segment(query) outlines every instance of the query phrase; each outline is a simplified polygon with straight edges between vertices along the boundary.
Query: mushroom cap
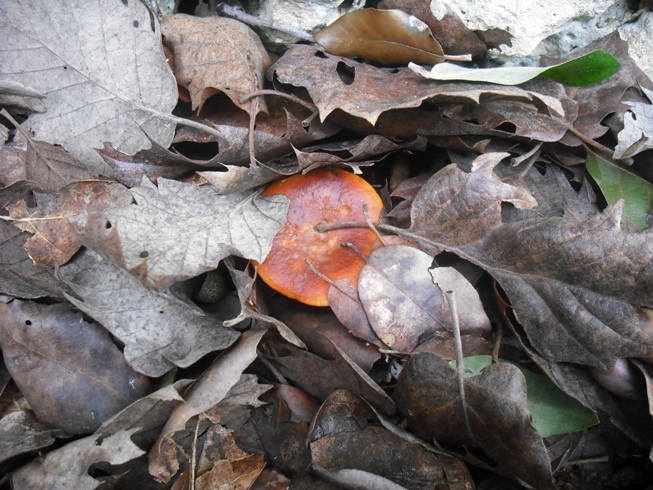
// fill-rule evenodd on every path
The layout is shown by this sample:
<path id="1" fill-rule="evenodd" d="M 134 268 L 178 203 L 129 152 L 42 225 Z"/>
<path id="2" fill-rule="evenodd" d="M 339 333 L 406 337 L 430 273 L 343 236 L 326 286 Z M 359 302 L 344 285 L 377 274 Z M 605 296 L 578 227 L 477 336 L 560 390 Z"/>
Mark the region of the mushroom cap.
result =
<path id="1" fill-rule="evenodd" d="M 368 217 L 377 222 L 384 207 L 380 196 L 364 179 L 341 169 L 318 169 L 303 175 L 299 174 L 275 181 L 262 193 L 263 197 L 278 194 L 286 195 L 291 200 L 286 223 L 274 238 L 271 250 L 264 262 L 257 267 L 258 274 L 270 287 L 289 297 L 313 306 L 328 306 L 329 283 L 318 276 L 306 264 L 306 258 L 320 272 L 333 281 L 345 278 L 355 287 L 365 262 L 352 248 L 340 246 L 344 242 L 351 242 L 365 255 L 370 255 L 377 235 L 368 227 L 343 229 L 320 232 L 315 227 L 322 222 L 364 221 L 363 206 L 367 205 Z"/>

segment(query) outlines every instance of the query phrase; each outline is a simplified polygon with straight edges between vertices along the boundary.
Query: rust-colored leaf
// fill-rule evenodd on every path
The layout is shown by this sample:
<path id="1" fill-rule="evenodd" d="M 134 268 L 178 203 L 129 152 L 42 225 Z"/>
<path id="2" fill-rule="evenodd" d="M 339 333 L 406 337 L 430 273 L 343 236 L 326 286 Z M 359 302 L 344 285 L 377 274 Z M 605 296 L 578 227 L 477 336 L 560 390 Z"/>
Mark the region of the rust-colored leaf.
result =
<path id="1" fill-rule="evenodd" d="M 220 17 L 202 18 L 179 14 L 165 17 L 162 22 L 161 30 L 167 44 L 174 54 L 175 76 L 179 85 L 189 90 L 192 100 L 193 109 L 200 110 L 208 98 L 220 92 L 224 92 L 239 107 L 249 112 L 250 102 L 240 103 L 242 95 L 262 88 L 264 79 L 263 74 L 270 62 L 269 57 L 257 35 L 246 25 L 234 20 Z M 259 102 L 259 110 L 265 110 L 265 102 Z"/>
<path id="2" fill-rule="evenodd" d="M 340 56 L 365 58 L 387 65 L 404 65 L 410 62 L 432 65 L 443 61 L 443 52 L 441 46 L 433 37 L 428 26 L 419 19 L 400 10 L 381 10 L 369 8 L 351 12 L 344 15 L 330 25 L 314 34 L 315 40 L 323 46 L 327 52 Z"/>

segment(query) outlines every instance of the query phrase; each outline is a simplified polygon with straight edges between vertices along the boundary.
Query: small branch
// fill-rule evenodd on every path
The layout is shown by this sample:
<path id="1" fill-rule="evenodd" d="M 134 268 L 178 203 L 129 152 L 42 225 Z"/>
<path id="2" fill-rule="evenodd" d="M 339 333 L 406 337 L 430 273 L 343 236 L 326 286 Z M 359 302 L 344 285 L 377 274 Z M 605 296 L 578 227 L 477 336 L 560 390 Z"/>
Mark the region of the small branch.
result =
<path id="1" fill-rule="evenodd" d="M 346 290 L 341 287 L 332 280 L 319 271 L 310 261 L 307 257 L 305 262 L 309 269 L 319 277 L 330 285 L 330 286 L 335 288 L 355 302 L 360 303 L 359 297 L 355 297 Z"/>
<path id="2" fill-rule="evenodd" d="M 383 246 L 387 245 L 383 238 L 380 234 L 375 226 L 371 221 L 370 216 L 369 218 L 368 208 L 367 204 L 363 204 L 363 214 L 366 222 L 368 226 L 376 235 L 379 240 Z"/>
<path id="3" fill-rule="evenodd" d="M 217 6 L 217 12 L 222 16 L 229 17 L 250 25 L 269 28 L 279 31 L 309 42 L 315 42 L 313 36 L 310 32 L 285 24 L 276 24 L 270 21 L 253 16 L 241 10 L 226 4 L 222 3 Z"/>
<path id="4" fill-rule="evenodd" d="M 239 100 L 241 104 L 254 97 L 265 95 L 272 95 L 282 97 L 303 106 L 308 109 L 314 113 L 318 111 L 317 107 L 313 104 L 302 99 L 294 95 L 279 91 L 270 89 L 262 89 L 260 90 L 253 91 L 245 95 Z"/>
<path id="5" fill-rule="evenodd" d="M 443 54 L 442 57 L 444 60 L 451 61 L 471 61 L 472 59 L 472 55 L 470 54 L 456 55 L 449 55 Z"/>
<path id="6" fill-rule="evenodd" d="M 255 122 L 259 105 L 259 98 L 252 98 L 250 105 L 250 113 L 249 128 L 248 141 L 249 147 L 250 167 L 256 167 L 258 163 L 255 156 Z"/>
<path id="7" fill-rule="evenodd" d="M 459 392 L 466 426 L 469 437 L 473 440 L 473 434 L 469 420 L 465 398 L 465 377 L 463 355 L 459 321 L 454 291 L 446 291 L 444 294 L 449 307 L 452 321 L 452 329 L 454 334 L 454 338 L 456 358 L 456 369 Z"/>

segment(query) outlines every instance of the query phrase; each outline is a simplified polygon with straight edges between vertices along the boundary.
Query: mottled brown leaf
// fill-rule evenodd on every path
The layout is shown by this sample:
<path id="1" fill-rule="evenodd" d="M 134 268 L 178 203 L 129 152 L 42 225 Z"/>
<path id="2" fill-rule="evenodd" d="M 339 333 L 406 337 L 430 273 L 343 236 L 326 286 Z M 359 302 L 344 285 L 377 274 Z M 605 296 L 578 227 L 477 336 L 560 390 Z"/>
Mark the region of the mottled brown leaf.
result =
<path id="1" fill-rule="evenodd" d="M 373 125 L 384 112 L 395 109 L 417 108 L 426 100 L 436 103 L 454 102 L 461 103 L 479 103 L 491 98 L 506 98 L 533 103 L 542 108 L 548 108 L 561 115 L 565 113 L 559 99 L 514 87 L 503 87 L 492 85 L 469 83 L 454 83 L 434 84 L 413 74 L 408 68 L 393 69 L 376 67 L 336 56 L 325 54 L 313 47 L 300 45 L 289 49 L 270 69 L 269 74 L 275 77 L 278 81 L 307 89 L 313 102 L 319 109 L 322 121 L 337 109 L 362 119 Z"/>
<path id="2" fill-rule="evenodd" d="M 618 357 L 645 357 L 653 351 L 653 343 L 639 328 L 637 310 L 642 305 L 653 304 L 653 271 L 650 266 L 653 249 L 649 231 L 628 234 L 620 229 L 621 205 L 609 206 L 603 213 L 581 222 L 573 218 L 542 218 L 503 224 L 501 217 L 502 201 L 522 208 L 535 207 L 535 201 L 527 190 L 501 182 L 492 171 L 503 154 L 487 154 L 478 158 L 471 173 L 466 173 L 451 165 L 435 175 L 418 194 L 413 203 L 411 230 L 436 242 L 445 248 L 482 267 L 496 278 L 506 292 L 518 318 L 534 347 L 548 360 L 573 362 L 606 368 Z"/>
<path id="3" fill-rule="evenodd" d="M 178 14 L 165 17 L 162 22 L 161 29 L 165 42 L 174 54 L 175 76 L 179 85 L 189 90 L 192 100 L 193 110 L 200 110 L 208 98 L 220 92 L 226 93 L 236 106 L 249 112 L 250 102 L 241 103 L 239 99 L 248 93 L 263 88 L 264 73 L 270 62 L 269 57 L 257 35 L 246 24 L 230 19 L 216 16 L 202 18 Z M 260 101 L 257 112 L 265 109 L 265 101 Z"/>
<path id="4" fill-rule="evenodd" d="M 314 33 L 314 38 L 326 51 L 337 56 L 366 58 L 387 66 L 404 65 L 413 62 L 420 64 L 435 64 L 443 61 L 443 52 L 441 46 L 433 37 L 428 26 L 419 19 L 400 10 L 380 10 L 372 8 L 366 8 L 347 13 L 328 26 Z"/>
<path id="5" fill-rule="evenodd" d="M 477 376 L 464 379 L 464 405 L 461 398 L 456 372 L 443 359 L 431 354 L 418 354 L 410 359 L 402 371 L 393 395 L 401 412 L 407 416 L 411 431 L 425 440 L 435 439 L 438 443 L 453 445 L 462 450 L 461 458 L 468 461 L 476 459 L 467 450 L 474 448 L 481 449 L 489 459 L 490 464 L 476 463 L 500 474 L 543 490 L 555 488 L 552 479 L 550 462 L 542 438 L 532 425 L 526 399 L 526 381 L 519 369 L 509 364 L 501 363 L 490 365 Z"/>
<path id="6" fill-rule="evenodd" d="M 72 312 L 68 305 L 62 304 L 48 306 L 17 300 L 7 304 L 0 302 L 0 313 L 4 320 L 0 332 L 0 342 L 7 367 L 40 421 L 62 429 L 71 434 L 80 434 L 92 432 L 111 416 L 134 401 L 149 392 L 149 381 L 130 367 L 106 331 L 96 324 L 83 321 L 81 314 Z"/>

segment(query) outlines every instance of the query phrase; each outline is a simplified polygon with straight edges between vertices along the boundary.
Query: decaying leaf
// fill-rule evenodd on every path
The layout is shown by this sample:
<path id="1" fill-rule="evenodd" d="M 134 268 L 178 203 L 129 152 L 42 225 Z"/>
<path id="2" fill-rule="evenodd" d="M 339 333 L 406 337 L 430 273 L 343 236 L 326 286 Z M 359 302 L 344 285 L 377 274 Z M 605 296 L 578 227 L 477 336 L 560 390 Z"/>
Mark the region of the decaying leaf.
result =
<path id="1" fill-rule="evenodd" d="M 14 380 L 29 403 L 39 420 L 64 430 L 70 434 L 81 434 L 93 432 L 107 419 L 134 401 L 147 394 L 149 390 L 149 380 L 136 372 L 126 363 L 122 354 L 111 340 L 107 332 L 97 324 L 84 322 L 79 313 L 73 313 L 68 305 L 62 303 L 48 306 L 26 301 L 15 300 L 7 304 L 0 302 L 0 313 L 4 319 L 0 333 L 0 340 L 5 362 Z"/>
<path id="2" fill-rule="evenodd" d="M 231 19 L 215 16 L 203 18 L 180 14 L 165 17 L 160 27 L 166 43 L 174 53 L 175 76 L 179 85 L 189 90 L 192 101 L 193 110 L 200 110 L 208 98 L 220 92 L 226 93 L 236 106 L 249 112 L 250 102 L 240 103 L 241 97 L 256 90 L 263 88 L 264 72 L 270 64 L 270 59 L 257 35 L 245 24 Z M 261 101 L 257 110 L 265 110 L 265 103 Z"/>
<path id="3" fill-rule="evenodd" d="M 58 450 L 49 453 L 43 462 L 36 460 L 20 468 L 12 474 L 11 480 L 13 488 L 17 490 L 30 490 L 38 488 L 64 488 L 74 490 L 87 490 L 94 489 L 100 486 L 101 482 L 88 474 L 89 467 L 95 463 L 105 462 L 116 465 L 127 462 L 142 455 L 145 452 L 132 442 L 131 437 L 137 429 L 133 429 L 129 431 L 120 431 L 106 438 L 91 436 L 71 442 Z"/>
<path id="4" fill-rule="evenodd" d="M 433 37 L 428 26 L 419 19 L 400 10 L 379 10 L 371 8 L 352 11 L 344 15 L 328 26 L 314 33 L 315 40 L 329 53 L 339 56 L 364 58 L 379 62 L 384 65 L 404 65 L 410 62 L 421 64 L 435 64 L 443 61 L 443 52 L 441 46 Z"/>
<path id="5" fill-rule="evenodd" d="M 0 420 L 0 463 L 16 455 L 32 452 L 50 445 L 55 442 L 56 438 L 62 438 L 66 437 L 66 432 L 60 429 L 57 429 L 37 420 L 32 412 L 28 410 L 23 410 L 10 413 L 4 416 Z"/>
<path id="6" fill-rule="evenodd" d="M 79 249 L 81 244 L 67 221 L 83 213 L 101 212 L 110 208 L 128 205 L 132 198 L 124 187 L 111 182 L 87 181 L 70 185 L 59 191 L 56 195 L 36 194 L 37 206 L 35 210 L 28 209 L 24 200 L 7 208 L 15 226 L 34 235 L 25 244 L 25 249 L 36 265 L 53 268 L 66 264 Z"/>
<path id="7" fill-rule="evenodd" d="M 256 348 L 265 330 L 249 331 L 243 335 L 237 344 L 214 362 L 187 394 L 186 403 L 179 405 L 170 416 L 158 439 L 149 454 L 149 465 L 150 473 L 159 481 L 168 482 L 178 469 L 178 463 L 169 456 L 175 455 L 175 444 L 172 440 L 172 436 L 176 432 L 184 429 L 187 421 L 212 407 L 222 400 L 233 386 L 241 379 L 242 372 L 253 362 L 257 355 Z"/>
<path id="8" fill-rule="evenodd" d="M 216 268 L 221 259 L 233 254 L 262 262 L 270 250 L 274 236 L 284 223 L 289 201 L 283 196 L 259 197 L 257 193 L 247 192 L 221 196 L 210 186 L 197 186 L 159 178 L 157 187 L 147 181 L 130 191 L 135 201 L 132 205 L 100 213 L 88 213 L 75 219 L 75 229 L 84 244 L 106 256 L 150 285 L 161 288 Z"/>
<path id="9" fill-rule="evenodd" d="M 67 299 L 78 308 L 96 320 L 125 344 L 124 355 L 132 367 L 138 371 L 152 377 L 160 376 L 175 366 L 188 367 L 209 352 L 228 348 L 238 337 L 238 333 L 221 325 L 220 319 L 208 315 L 187 300 L 181 299 L 169 292 L 153 292 L 137 279 L 121 269 L 90 254 L 88 261 L 76 270 L 62 271 L 62 277 L 75 294 L 66 294 Z M 224 304 L 221 313 L 223 322 L 237 313 L 238 304 Z"/>
<path id="10" fill-rule="evenodd" d="M 462 463 L 449 456 L 436 454 L 425 445 L 405 440 L 381 426 L 374 412 L 361 397 L 340 389 L 331 394 L 320 408 L 307 439 L 310 445 L 313 467 L 321 476 L 334 483 L 356 488 L 426 488 L 461 489 L 471 485 L 471 477 Z M 461 475 L 454 471 L 450 476 L 447 470 L 451 467 L 461 471 Z"/>
<path id="11" fill-rule="evenodd" d="M 653 91 L 647 89 L 642 86 L 642 90 L 648 99 L 649 103 L 636 102 L 626 103 L 632 107 L 624 116 L 624 129 L 618 133 L 618 143 L 615 149 L 614 156 L 615 159 L 629 158 L 645 150 L 653 149 L 653 107 L 650 102 L 653 102 Z"/>
<path id="12" fill-rule="evenodd" d="M 504 154 L 487 154 L 478 158 L 471 173 L 467 174 L 452 165 L 439 172 L 420 191 L 413 202 L 411 231 L 421 236 L 428 237 L 436 243 L 483 268 L 495 277 L 506 292 L 518 318 L 534 347 L 549 360 L 580 363 L 605 368 L 619 357 L 648 356 L 653 349 L 652 341 L 640 329 L 637 316 L 639 306 L 653 303 L 651 295 L 653 276 L 649 263 L 653 250 L 648 232 L 632 233 L 622 232 L 619 225 L 623 207 L 617 204 L 580 223 L 574 219 L 556 218 L 527 220 L 514 223 L 501 223 L 501 202 L 509 202 L 520 208 L 535 207 L 535 201 L 526 190 L 501 182 L 492 171 Z"/>
<path id="13" fill-rule="evenodd" d="M 421 342 L 427 341 L 438 330 L 451 330 L 451 317 L 443 293 L 452 289 L 466 307 L 461 311 L 460 328 L 463 333 L 477 332 L 481 333 L 490 331 L 490 324 L 483 310 L 479 297 L 472 286 L 459 272 L 452 268 L 432 268 L 432 257 L 415 248 L 399 245 L 391 245 L 374 250 L 360 274 L 358 288 L 361 301 L 376 335 L 390 348 L 402 352 L 410 352 Z"/>
<path id="14" fill-rule="evenodd" d="M 428 354 L 418 354 L 410 359 L 402 371 L 393 395 L 399 410 L 407 416 L 410 429 L 413 433 L 426 440 L 436 439 L 437 443 L 453 445 L 462 450 L 461 459 L 479 465 L 515 480 L 525 482 L 537 489 L 554 489 L 550 462 L 542 438 L 531 424 L 527 404 L 525 379 L 517 367 L 507 364 L 493 364 L 485 369 L 477 376 L 465 379 L 463 401 L 455 370 L 439 357 Z M 484 463 L 472 454 L 471 448 L 481 449 L 490 464 Z"/>
<path id="15" fill-rule="evenodd" d="M 348 59 L 322 53 L 314 47 L 300 45 L 289 49 L 268 71 L 280 82 L 307 88 L 313 102 L 319 109 L 320 117 L 323 121 L 336 109 L 362 119 L 373 125 L 382 113 L 395 109 L 417 108 L 426 100 L 436 103 L 457 102 L 478 103 L 497 97 L 530 102 L 542 107 L 547 107 L 557 114 L 565 114 L 560 101 L 552 97 L 514 87 L 466 83 L 432 84 L 414 74 L 408 68 L 392 69 L 375 67 Z"/>
<path id="16" fill-rule="evenodd" d="M 32 114 L 22 126 L 36 139 L 62 146 L 96 173 L 111 172 L 94 150 L 111 141 L 120 152 L 132 153 L 150 146 L 148 137 L 167 147 L 172 140 L 175 124 L 169 116 L 177 101 L 177 92 L 174 78 L 165 61 L 161 44 L 158 22 L 152 22 L 148 8 L 140 2 L 119 3 L 109 0 L 93 3 L 56 2 L 44 4 L 39 15 L 34 16 L 34 8 L 17 0 L 10 0 L 0 5 L 0 36 L 9 48 L 0 53 L 0 76 L 30 87 L 45 95 L 46 112 Z"/>

